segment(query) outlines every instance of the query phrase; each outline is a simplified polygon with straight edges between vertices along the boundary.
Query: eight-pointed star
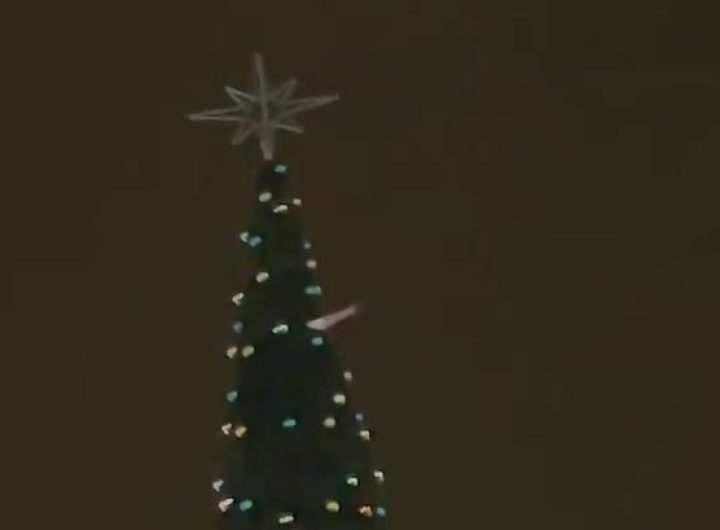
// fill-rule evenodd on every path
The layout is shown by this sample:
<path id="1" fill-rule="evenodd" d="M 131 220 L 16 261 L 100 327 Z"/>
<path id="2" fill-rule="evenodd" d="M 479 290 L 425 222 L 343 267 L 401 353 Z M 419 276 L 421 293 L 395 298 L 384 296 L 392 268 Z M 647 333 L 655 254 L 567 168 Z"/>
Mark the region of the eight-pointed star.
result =
<path id="1" fill-rule="evenodd" d="M 304 130 L 295 119 L 295 114 L 336 101 L 340 96 L 333 95 L 292 99 L 297 83 L 296 79 L 290 79 L 274 89 L 270 88 L 261 54 L 255 54 L 253 73 L 250 90 L 246 92 L 232 87 L 225 87 L 226 94 L 234 101 L 235 106 L 189 114 L 188 118 L 193 121 L 220 121 L 237 123 L 237 128 L 231 141 L 235 145 L 241 144 L 253 134 L 258 137 L 263 156 L 268 161 L 274 156 L 276 130 L 280 129 L 302 134 Z"/>

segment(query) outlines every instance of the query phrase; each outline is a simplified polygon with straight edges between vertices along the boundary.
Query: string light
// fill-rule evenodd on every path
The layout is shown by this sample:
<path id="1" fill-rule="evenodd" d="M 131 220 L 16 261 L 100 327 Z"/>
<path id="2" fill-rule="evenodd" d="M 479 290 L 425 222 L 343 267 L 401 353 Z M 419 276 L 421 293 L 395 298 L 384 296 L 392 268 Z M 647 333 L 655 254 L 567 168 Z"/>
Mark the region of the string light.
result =
<path id="1" fill-rule="evenodd" d="M 307 268 L 312 269 L 316 269 L 317 265 L 317 261 L 313 259 L 308 259 L 306 262 L 306 264 Z"/>
<path id="2" fill-rule="evenodd" d="M 244 300 L 245 294 L 242 292 L 238 292 L 240 293 L 235 294 L 232 298 L 233 303 L 238 306 L 241 305 L 243 298 Z"/>
<path id="3" fill-rule="evenodd" d="M 244 358 L 247 358 L 254 354 L 255 350 L 254 346 L 250 345 L 245 345 L 242 350 L 242 354 Z"/>
<path id="4" fill-rule="evenodd" d="M 346 478 L 346 483 L 349 485 L 353 486 L 357 486 L 359 482 L 357 477 L 353 474 L 349 474 Z"/>
<path id="5" fill-rule="evenodd" d="M 218 506 L 219 508 L 222 512 L 226 512 L 232 504 L 235 501 L 231 498 L 225 498 L 218 502 Z"/>
<path id="6" fill-rule="evenodd" d="M 243 231 L 239 236 L 240 240 L 253 247 L 257 246 L 262 242 L 262 238 L 258 235 L 252 235 L 247 231 Z"/>
<path id="7" fill-rule="evenodd" d="M 311 249 L 312 247 L 311 243 L 307 240 L 305 240 L 303 246 L 304 249 L 307 250 Z"/>
<path id="8" fill-rule="evenodd" d="M 240 425 L 235 428 L 234 433 L 237 438 L 242 438 L 245 434 L 247 432 L 247 428 L 244 425 Z"/>
<path id="9" fill-rule="evenodd" d="M 293 522 L 294 520 L 294 515 L 288 512 L 285 512 L 280 514 L 278 518 L 278 522 L 281 524 L 288 524 Z"/>
<path id="10" fill-rule="evenodd" d="M 229 403 L 232 403 L 236 401 L 238 397 L 238 391 L 234 390 L 230 391 L 226 393 L 226 398 Z"/>
<path id="11" fill-rule="evenodd" d="M 333 428 L 336 426 L 336 420 L 333 416 L 329 416 L 323 419 L 323 426 L 328 429 Z"/>
<path id="12" fill-rule="evenodd" d="M 324 340 L 323 337 L 319 336 L 313 336 L 311 340 L 311 344 L 314 346 L 321 346 L 324 344 Z"/>
<path id="13" fill-rule="evenodd" d="M 288 210 L 288 206 L 285 204 L 280 204 L 273 208 L 273 212 L 276 213 L 286 213 Z"/>
<path id="14" fill-rule="evenodd" d="M 227 357 L 231 359 L 235 357 L 239 349 L 235 346 L 231 346 L 227 348 L 226 353 Z"/>
<path id="15" fill-rule="evenodd" d="M 375 470 L 374 470 L 373 474 L 378 483 L 383 483 L 385 479 L 383 471 L 377 469 Z"/>
<path id="16" fill-rule="evenodd" d="M 251 499 L 244 499 L 244 500 L 240 502 L 238 506 L 241 511 L 247 511 L 253 507 L 254 503 Z"/>
<path id="17" fill-rule="evenodd" d="M 272 328 L 272 332 L 275 334 L 285 334 L 289 331 L 289 327 L 286 323 L 281 323 L 276 325 Z"/>
<path id="18" fill-rule="evenodd" d="M 360 514 L 366 517 L 371 517 L 373 513 L 372 507 L 368 505 L 361 505 L 358 510 Z"/>
<path id="19" fill-rule="evenodd" d="M 287 171 L 287 166 L 283 164 L 277 164 L 276 166 L 275 164 L 274 170 L 276 173 L 285 174 Z"/>
<path id="20" fill-rule="evenodd" d="M 362 422 L 364 420 L 364 416 L 363 413 L 359 412 L 358 411 L 355 415 L 355 417 L 358 422 Z"/>
<path id="21" fill-rule="evenodd" d="M 317 296 L 321 295 L 322 291 L 321 287 L 317 285 L 312 285 L 305 288 L 305 293 L 308 295 L 313 296 Z"/>
<path id="22" fill-rule="evenodd" d="M 353 376 L 352 372 L 346 370 L 345 372 L 344 370 L 343 376 L 345 381 L 349 382 L 353 380 Z"/>
<path id="23" fill-rule="evenodd" d="M 241 333 L 244 327 L 244 325 L 241 321 L 237 321 L 233 323 L 232 327 L 235 333 L 237 334 Z"/>
<path id="24" fill-rule="evenodd" d="M 359 433 L 360 437 L 365 441 L 369 441 L 371 437 L 370 432 L 368 429 L 362 429 Z"/>
<path id="25" fill-rule="evenodd" d="M 300 198 L 294 198 L 293 201 L 292 201 L 295 206 L 301 206 L 302 204 L 302 202 Z"/>
<path id="26" fill-rule="evenodd" d="M 265 191 L 265 192 L 260 193 L 259 197 L 258 197 L 260 202 L 264 203 L 270 201 L 272 197 L 272 193 L 270 192 Z"/>
<path id="27" fill-rule="evenodd" d="M 232 424 L 230 423 L 226 423 L 221 426 L 221 430 L 225 435 L 229 435 L 232 429 Z"/>
<path id="28" fill-rule="evenodd" d="M 224 483 L 224 480 L 222 479 L 218 479 L 214 481 L 213 480 L 212 487 L 214 491 L 219 492 L 222 487 Z"/>
<path id="29" fill-rule="evenodd" d="M 294 418 L 287 418 L 283 420 L 282 424 L 283 428 L 290 429 L 294 428 L 297 424 L 297 420 Z"/>
<path id="30" fill-rule="evenodd" d="M 269 278 L 269 274 L 265 271 L 261 271 L 256 274 L 255 278 L 258 283 L 264 283 Z"/>
<path id="31" fill-rule="evenodd" d="M 384 517 L 386 516 L 386 509 L 382 506 L 377 506 L 375 512 L 377 516 Z"/>
<path id="32" fill-rule="evenodd" d="M 333 401 L 335 404 L 342 405 L 346 403 L 346 397 L 344 394 L 340 393 L 335 393 L 333 396 Z"/>
<path id="33" fill-rule="evenodd" d="M 334 513 L 336 513 L 339 511 L 340 507 L 339 503 L 336 500 L 332 499 L 327 499 L 325 503 L 325 507 L 327 511 Z"/>

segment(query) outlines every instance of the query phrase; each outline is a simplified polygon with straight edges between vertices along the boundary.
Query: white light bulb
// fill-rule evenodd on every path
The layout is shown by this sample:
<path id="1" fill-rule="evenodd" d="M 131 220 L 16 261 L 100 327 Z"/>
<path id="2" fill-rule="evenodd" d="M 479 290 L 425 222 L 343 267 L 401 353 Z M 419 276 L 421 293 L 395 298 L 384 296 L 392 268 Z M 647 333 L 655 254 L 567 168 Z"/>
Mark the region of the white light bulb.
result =
<path id="1" fill-rule="evenodd" d="M 340 507 L 338 502 L 336 500 L 332 499 L 328 499 L 325 503 L 325 507 L 327 511 L 335 513 L 339 511 Z"/>
<path id="2" fill-rule="evenodd" d="M 290 513 L 282 513 L 278 518 L 278 522 L 281 524 L 288 524 L 293 522 L 294 520 L 294 516 Z"/>
<path id="3" fill-rule="evenodd" d="M 230 507 L 234 501 L 232 498 L 223 498 L 218 504 L 219 509 L 223 512 L 226 512 Z"/>
<path id="4" fill-rule="evenodd" d="M 379 470 L 374 470 L 373 474 L 376 480 L 380 483 L 384 482 L 385 479 L 383 471 Z"/>
<path id="5" fill-rule="evenodd" d="M 245 296 L 243 292 L 239 292 L 232 297 L 232 300 L 235 305 L 241 305 L 242 301 L 244 297 Z"/>
<path id="6" fill-rule="evenodd" d="M 214 490 L 217 492 L 219 492 L 222 487 L 224 483 L 225 482 L 221 479 L 216 479 L 218 480 L 213 481 L 212 486 L 213 490 Z"/>
<path id="7" fill-rule="evenodd" d="M 245 345 L 242 350 L 242 354 L 244 358 L 247 358 L 254 354 L 255 350 L 254 346 L 250 345 Z"/>
<path id="8" fill-rule="evenodd" d="M 221 426 L 221 430 L 225 435 L 229 435 L 232 429 L 232 424 L 230 423 L 226 423 Z"/>
<path id="9" fill-rule="evenodd" d="M 360 436 L 363 440 L 368 441 L 370 440 L 370 431 L 366 429 L 362 429 L 359 433 Z"/>
<path id="10" fill-rule="evenodd" d="M 336 425 L 336 419 L 333 417 L 329 416 L 323 419 L 323 426 L 326 428 L 334 428 Z"/>
<path id="11" fill-rule="evenodd" d="M 349 382 L 353 380 L 353 376 L 352 372 L 348 371 L 345 371 L 343 375 L 345 381 Z"/>
<path id="12" fill-rule="evenodd" d="M 288 210 L 288 206 L 285 204 L 280 204 L 273 208 L 273 212 L 276 213 L 286 213 Z"/>
<path id="13" fill-rule="evenodd" d="M 333 395 L 333 401 L 335 404 L 342 405 L 346 403 L 346 396 L 341 393 L 337 393 Z"/>
<path id="14" fill-rule="evenodd" d="M 272 197 L 272 193 L 265 191 L 267 192 L 264 192 L 260 193 L 259 197 L 259 201 L 264 203 L 269 201 Z"/>
<path id="15" fill-rule="evenodd" d="M 289 328 L 287 324 L 281 323 L 283 324 L 277 324 L 277 325 L 273 327 L 272 332 L 275 334 L 286 334 L 289 330 Z"/>
<path id="16" fill-rule="evenodd" d="M 227 357 L 231 359 L 235 357 L 239 349 L 235 346 L 231 346 L 227 348 L 226 353 Z"/>
<path id="17" fill-rule="evenodd" d="M 292 201 L 295 206 L 301 206 L 302 204 L 302 202 L 300 198 L 294 198 L 293 201 Z"/>
<path id="18" fill-rule="evenodd" d="M 310 259 L 306 261 L 306 264 L 307 268 L 312 269 L 316 269 L 317 267 L 317 261 L 313 259 Z"/>
<path id="19" fill-rule="evenodd" d="M 269 277 L 269 274 L 265 271 L 261 271 L 257 273 L 255 277 L 257 282 L 260 283 L 266 282 Z"/>

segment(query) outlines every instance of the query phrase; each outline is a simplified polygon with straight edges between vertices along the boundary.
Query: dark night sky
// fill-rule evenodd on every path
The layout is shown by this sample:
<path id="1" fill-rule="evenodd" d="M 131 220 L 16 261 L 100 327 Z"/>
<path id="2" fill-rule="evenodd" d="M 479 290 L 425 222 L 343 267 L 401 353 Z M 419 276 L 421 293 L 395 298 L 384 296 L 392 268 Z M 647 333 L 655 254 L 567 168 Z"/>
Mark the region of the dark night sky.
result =
<path id="1" fill-rule="evenodd" d="M 352 9 L 336 2 L 261 3 L 252 9 L 240 1 L 126 2 L 34 2 L 4 14 L 4 150 L 1 189 L 4 402 L 3 529 L 210 530 L 215 523 L 209 484 L 216 470 L 226 376 L 222 351 L 229 334 L 229 295 L 248 270 L 234 261 L 235 236 L 249 221 L 257 149 L 230 147 L 231 127 L 186 122 L 184 113 L 226 105 L 223 87 L 245 82 L 254 50 L 264 53 L 272 81 L 298 75 L 303 95 L 340 91 L 342 102 L 302 116 L 306 136 L 283 135 L 278 145 L 305 203 L 305 222 L 315 244 L 329 311 L 355 299 L 367 304 L 366 314 L 333 331 L 334 341 L 356 373 L 356 391 L 379 435 L 375 448 L 387 471 L 395 530 L 482 529 L 622 530 L 720 528 L 710 468 L 718 396 L 720 221 L 720 120 L 717 19 L 693 2 L 367 1 Z"/>

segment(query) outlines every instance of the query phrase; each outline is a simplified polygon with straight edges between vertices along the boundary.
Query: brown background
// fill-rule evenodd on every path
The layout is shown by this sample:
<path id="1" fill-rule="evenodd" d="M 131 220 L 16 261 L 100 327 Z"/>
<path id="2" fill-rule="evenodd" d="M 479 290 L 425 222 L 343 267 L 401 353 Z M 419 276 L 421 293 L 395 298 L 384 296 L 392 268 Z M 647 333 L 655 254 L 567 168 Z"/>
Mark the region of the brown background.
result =
<path id="1" fill-rule="evenodd" d="M 237 284 L 231 250 L 254 201 L 249 170 L 258 164 L 258 149 L 229 147 L 230 127 L 185 122 L 184 113 L 226 105 L 222 87 L 245 82 L 253 51 L 264 52 L 272 81 L 298 75 L 302 94 L 340 91 L 343 101 L 302 117 L 310 133 L 280 137 L 280 152 L 293 171 L 317 253 L 329 311 L 357 298 L 369 311 L 332 333 L 357 376 L 356 392 L 378 432 L 377 451 L 387 470 L 395 530 L 483 529 L 676 529 L 720 527 L 710 457 L 717 449 L 709 434 L 716 422 L 718 331 L 720 115 L 716 17 L 689 2 L 367 1 L 350 8 L 338 2 L 220 2 L 128 2 L 40 2 L 12 8 L 4 16 L 4 164 L 2 175 L 3 404 L 2 528 L 203 530 L 215 527 L 209 484 L 216 470 L 226 373 L 221 351 L 229 335 L 230 294 Z"/>

